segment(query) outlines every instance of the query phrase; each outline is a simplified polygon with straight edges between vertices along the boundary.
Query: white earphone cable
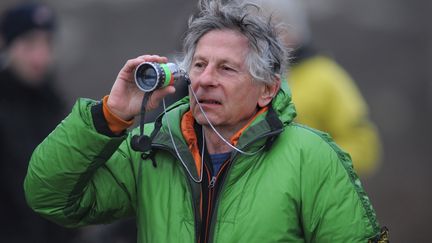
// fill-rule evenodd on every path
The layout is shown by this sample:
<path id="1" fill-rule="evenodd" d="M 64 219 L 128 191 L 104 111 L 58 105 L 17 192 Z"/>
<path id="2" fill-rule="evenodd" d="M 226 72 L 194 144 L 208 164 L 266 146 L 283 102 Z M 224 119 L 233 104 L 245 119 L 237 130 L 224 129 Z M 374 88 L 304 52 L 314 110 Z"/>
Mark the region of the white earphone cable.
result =
<path id="1" fill-rule="evenodd" d="M 192 180 L 197 183 L 201 183 L 203 178 L 204 157 L 205 139 L 204 131 L 202 131 L 202 139 L 203 143 L 201 151 L 201 166 L 199 179 L 197 180 L 193 177 L 188 167 L 181 156 L 175 143 L 173 135 L 171 130 L 170 119 L 168 118 L 165 100 L 164 97 L 162 100 L 165 117 L 171 141 L 177 156 L 187 171 Z M 249 156 L 255 155 L 259 152 L 264 149 L 265 145 L 262 146 L 257 150 L 253 152 L 246 152 L 234 146 L 223 137 L 216 129 L 211 122 L 207 116 L 200 103 L 193 89 L 192 89 L 189 84 L 189 88 L 201 112 L 204 116 L 211 128 L 224 143 L 241 154 Z"/>
<path id="2" fill-rule="evenodd" d="M 240 153 L 244 155 L 251 156 L 256 154 L 261 151 L 264 147 L 263 145 L 259 150 L 252 152 L 246 152 L 234 146 L 223 137 L 216 129 L 210 121 L 202 107 L 195 93 L 190 85 L 189 84 L 189 89 L 190 89 L 199 108 L 201 112 L 212 129 L 223 142 L 233 149 Z"/>
<path id="3" fill-rule="evenodd" d="M 177 156 L 183 165 L 186 169 L 189 175 L 192 179 L 193 181 L 197 183 L 201 183 L 202 181 L 203 176 L 204 158 L 203 159 L 204 155 L 205 142 L 204 133 L 202 134 L 203 144 L 201 154 L 201 169 L 199 179 L 197 180 L 194 178 L 188 168 L 188 167 L 181 156 L 175 143 L 174 140 L 172 133 L 169 119 L 167 114 L 165 100 L 164 97 L 162 101 L 163 103 L 164 112 L 167 123 L 167 125 L 171 141 Z"/>

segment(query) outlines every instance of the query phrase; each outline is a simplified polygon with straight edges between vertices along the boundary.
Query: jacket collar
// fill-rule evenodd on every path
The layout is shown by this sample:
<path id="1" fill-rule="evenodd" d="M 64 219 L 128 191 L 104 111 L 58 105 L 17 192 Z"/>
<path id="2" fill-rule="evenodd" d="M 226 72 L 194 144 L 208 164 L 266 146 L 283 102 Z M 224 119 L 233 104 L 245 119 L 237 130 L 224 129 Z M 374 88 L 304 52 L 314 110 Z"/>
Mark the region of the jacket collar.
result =
<path id="1" fill-rule="evenodd" d="M 194 120 L 189 105 L 189 97 L 185 97 L 168 108 L 166 114 L 162 114 L 157 120 L 160 125 L 160 130 L 153 134 L 152 149 L 164 149 L 168 150 L 174 155 L 178 157 L 176 150 L 178 151 L 190 176 L 196 181 L 200 179 L 201 163 L 201 157 L 199 153 L 198 144 L 196 143 L 197 139 L 193 126 Z M 234 136 L 230 140 L 239 148 L 243 150 L 249 148 L 252 152 L 258 146 L 263 146 L 266 138 L 270 137 L 274 138 L 282 131 L 283 127 L 290 123 L 296 115 L 295 109 L 291 99 L 291 93 L 288 87 L 287 81 L 283 79 L 280 90 L 272 102 L 272 107 L 268 110 L 266 109 L 262 111 Z M 175 144 L 174 148 L 169 131 L 170 129 Z M 159 127 L 157 123 L 155 127 Z M 170 127 L 168 129 L 168 122 Z"/>
<path id="2" fill-rule="evenodd" d="M 201 155 L 199 149 L 197 136 L 194 128 L 194 124 L 196 123 L 191 110 L 189 110 L 182 116 L 181 123 L 181 129 L 183 137 L 184 137 L 189 149 L 191 152 L 195 162 L 197 172 L 200 177 L 201 168 L 202 164 L 201 163 Z M 258 111 L 256 115 L 252 118 L 250 120 L 246 125 L 234 134 L 230 139 L 232 145 L 236 146 L 242 133 L 244 132 L 257 117 L 268 110 L 268 107 L 264 107 Z"/>

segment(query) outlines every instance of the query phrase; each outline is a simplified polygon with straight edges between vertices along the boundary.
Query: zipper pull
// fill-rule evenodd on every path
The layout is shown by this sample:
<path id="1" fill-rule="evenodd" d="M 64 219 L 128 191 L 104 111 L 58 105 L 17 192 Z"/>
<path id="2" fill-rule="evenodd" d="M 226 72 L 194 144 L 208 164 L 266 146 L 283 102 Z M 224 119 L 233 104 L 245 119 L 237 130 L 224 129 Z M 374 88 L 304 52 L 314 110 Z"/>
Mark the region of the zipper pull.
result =
<path id="1" fill-rule="evenodd" d="M 213 188 L 215 186 L 217 178 L 216 176 L 213 176 L 210 182 L 209 183 L 208 189 L 209 188 Z"/>

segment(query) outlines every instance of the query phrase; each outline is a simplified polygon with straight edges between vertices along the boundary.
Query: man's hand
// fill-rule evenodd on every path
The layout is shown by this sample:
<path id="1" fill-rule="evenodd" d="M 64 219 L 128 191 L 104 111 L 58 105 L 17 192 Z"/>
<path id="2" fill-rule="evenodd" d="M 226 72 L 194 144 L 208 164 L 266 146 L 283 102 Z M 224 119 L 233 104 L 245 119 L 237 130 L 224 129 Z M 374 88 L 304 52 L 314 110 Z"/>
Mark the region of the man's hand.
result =
<path id="1" fill-rule="evenodd" d="M 110 93 L 107 103 L 108 109 L 122 119 L 127 121 L 133 119 L 140 111 L 141 103 L 143 98 L 144 92 L 138 89 L 135 82 L 134 77 L 135 68 L 140 64 L 144 62 L 150 62 L 165 63 L 169 60 L 165 57 L 161 57 L 156 55 L 144 55 L 136 58 L 128 60 L 124 66 L 120 71 Z M 175 93 L 175 89 L 172 85 L 161 89 L 155 90 L 147 104 L 146 110 L 151 110 L 157 108 L 162 98 L 169 94 Z"/>

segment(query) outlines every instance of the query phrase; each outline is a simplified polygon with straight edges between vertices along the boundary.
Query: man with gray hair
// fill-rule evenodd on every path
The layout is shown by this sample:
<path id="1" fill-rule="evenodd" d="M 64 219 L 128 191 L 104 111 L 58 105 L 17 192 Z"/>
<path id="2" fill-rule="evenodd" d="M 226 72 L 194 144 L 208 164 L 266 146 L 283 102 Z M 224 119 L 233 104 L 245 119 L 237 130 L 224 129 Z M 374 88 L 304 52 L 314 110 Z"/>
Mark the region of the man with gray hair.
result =
<path id="1" fill-rule="evenodd" d="M 83 99 L 78 101 L 72 112 L 34 152 L 25 182 L 25 191 L 29 205 L 37 212 L 58 223 L 68 227 L 108 222 L 133 215 L 137 216 L 138 242 L 377 242 L 383 237 L 372 206 L 352 168 L 349 156 L 343 152 L 324 134 L 292 122 L 295 112 L 287 85 L 282 83 L 287 65 L 286 51 L 273 25 L 267 19 L 248 14 L 250 6 L 202 0 L 199 4 L 200 13 L 191 19 L 184 43 L 185 56 L 181 65 L 190 77 L 189 96 L 172 105 L 152 125 L 146 125 L 145 136 L 136 136 L 140 131 L 125 132 L 148 98 L 146 109 L 154 109 L 163 97 L 176 91 L 173 85 L 158 89 L 151 94 L 140 91 L 134 81 L 134 71 L 142 62 L 167 63 L 167 58 L 154 55 L 145 55 L 129 60 L 120 71 L 109 95 L 100 102 Z M 143 146 L 137 139 L 142 137 L 145 142 Z"/>

